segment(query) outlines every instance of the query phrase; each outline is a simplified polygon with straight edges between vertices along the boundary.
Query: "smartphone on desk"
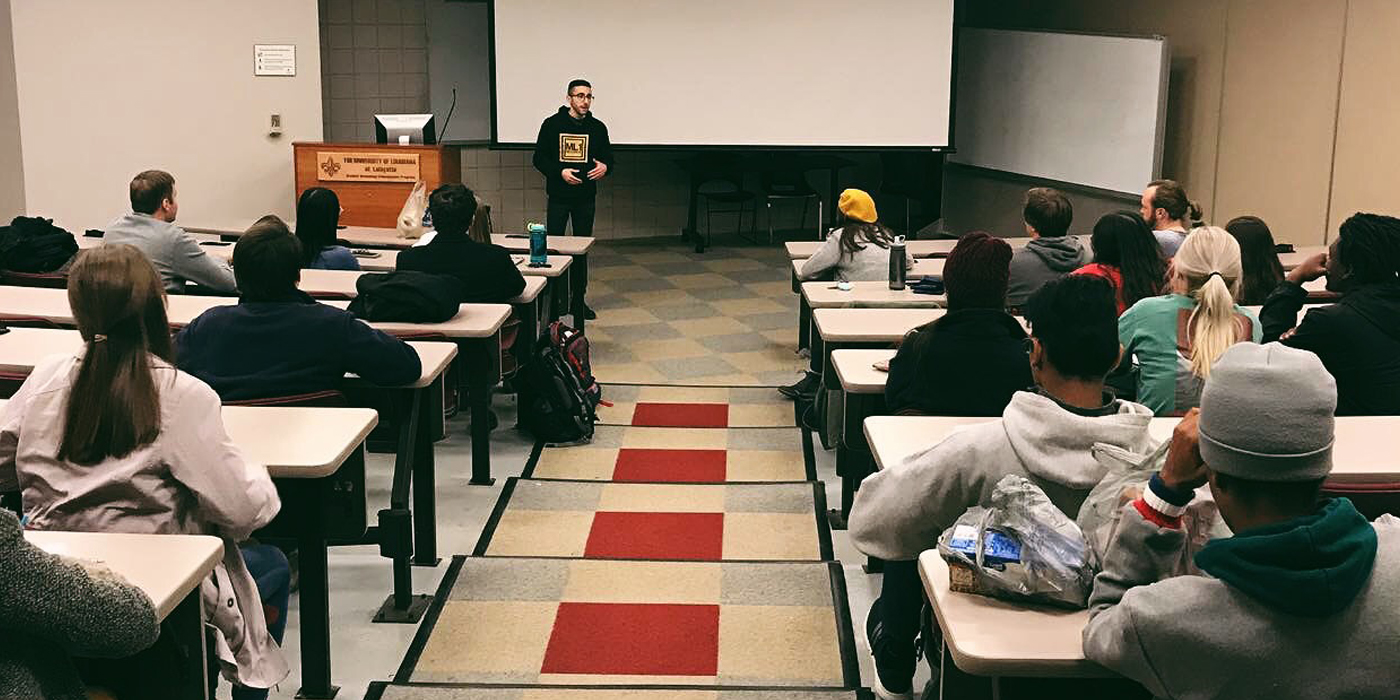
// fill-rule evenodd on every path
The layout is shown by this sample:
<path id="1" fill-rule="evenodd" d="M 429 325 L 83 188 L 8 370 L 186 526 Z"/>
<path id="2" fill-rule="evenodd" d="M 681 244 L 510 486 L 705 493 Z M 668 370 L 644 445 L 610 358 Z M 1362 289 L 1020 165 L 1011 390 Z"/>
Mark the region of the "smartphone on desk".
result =
<path id="1" fill-rule="evenodd" d="M 872 363 L 872 368 L 881 372 L 889 372 L 890 366 L 890 360 L 880 360 Z"/>
<path id="2" fill-rule="evenodd" d="M 207 242 L 203 242 L 200 244 L 204 246 L 217 247 L 223 247 L 233 245 L 231 242 L 225 241 L 209 241 Z"/>
<path id="3" fill-rule="evenodd" d="M 505 234 L 505 237 L 509 239 L 527 239 L 531 237 L 527 234 Z"/>
<path id="4" fill-rule="evenodd" d="M 381 253 L 374 251 L 362 249 L 355 249 L 351 251 L 355 257 L 364 258 L 377 258 L 381 257 Z"/>

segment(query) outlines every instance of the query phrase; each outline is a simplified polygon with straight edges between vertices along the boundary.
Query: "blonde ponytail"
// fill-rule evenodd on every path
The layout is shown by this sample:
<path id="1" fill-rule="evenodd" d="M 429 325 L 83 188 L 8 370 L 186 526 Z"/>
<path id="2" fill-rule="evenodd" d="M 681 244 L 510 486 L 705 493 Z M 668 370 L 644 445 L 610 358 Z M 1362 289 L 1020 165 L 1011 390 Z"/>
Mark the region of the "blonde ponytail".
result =
<path id="1" fill-rule="evenodd" d="M 1211 366 L 1237 339 L 1237 327 L 1234 315 L 1234 298 L 1238 293 L 1242 270 L 1240 249 L 1237 241 L 1225 231 L 1217 227 L 1197 227 L 1187 236 L 1173 262 L 1175 274 L 1185 279 L 1188 292 L 1197 303 L 1188 324 L 1191 349 L 1190 364 L 1193 375 L 1204 379 L 1209 377 Z"/>

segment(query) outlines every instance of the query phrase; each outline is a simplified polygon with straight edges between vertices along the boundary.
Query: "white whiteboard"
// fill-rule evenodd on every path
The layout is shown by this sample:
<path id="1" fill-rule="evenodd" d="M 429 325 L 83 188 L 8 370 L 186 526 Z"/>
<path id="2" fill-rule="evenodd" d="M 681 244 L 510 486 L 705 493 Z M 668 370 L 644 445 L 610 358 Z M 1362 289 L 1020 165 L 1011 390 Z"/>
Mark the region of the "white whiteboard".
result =
<path id="1" fill-rule="evenodd" d="M 593 113 L 607 124 L 613 144 L 682 146 L 941 147 L 948 146 L 952 76 L 953 0 L 880 0 L 877 7 L 857 7 L 844 0 L 711 0 L 704 2 L 613 0 L 496 0 L 491 4 L 494 59 L 494 134 L 500 144 L 534 143 L 541 121 L 564 104 L 567 83 L 578 76 L 589 80 L 597 97 Z"/>
<path id="2" fill-rule="evenodd" d="M 1169 49 L 1165 39 L 964 28 L 959 31 L 954 162 L 1119 192 L 1139 194 L 1147 183 L 1160 176 L 1169 68 Z"/>

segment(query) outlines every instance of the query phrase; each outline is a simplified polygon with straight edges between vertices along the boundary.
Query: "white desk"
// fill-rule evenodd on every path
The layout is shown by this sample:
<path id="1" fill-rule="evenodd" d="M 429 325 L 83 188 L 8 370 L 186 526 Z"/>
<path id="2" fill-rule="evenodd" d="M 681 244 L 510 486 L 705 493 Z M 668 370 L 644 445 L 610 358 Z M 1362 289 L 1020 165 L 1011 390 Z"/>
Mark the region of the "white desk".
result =
<path id="1" fill-rule="evenodd" d="M 301 273 L 301 280 L 298 286 L 301 290 L 314 297 L 336 297 L 344 299 L 357 297 L 357 282 L 365 271 L 305 269 Z M 547 285 L 547 277 L 558 275 L 534 275 L 526 273 L 526 289 L 517 297 L 508 302 L 512 304 L 532 304 Z M 572 259 L 563 256 L 565 263 Z M 522 266 L 522 274 L 527 271 Z"/>
<path id="2" fill-rule="evenodd" d="M 1285 270 L 1291 270 L 1296 267 L 1308 258 L 1320 253 L 1324 253 L 1328 251 L 1328 246 L 1320 245 L 1314 246 L 1295 246 L 1295 251 L 1291 253 L 1279 253 L 1278 256 L 1280 262 Z"/>
<path id="3" fill-rule="evenodd" d="M 851 282 L 851 290 L 841 290 L 831 281 L 803 282 L 801 288 L 802 301 L 811 309 L 834 308 L 906 308 L 917 307 L 940 308 L 946 305 L 947 295 L 916 294 L 907 287 L 902 290 L 891 290 L 887 281 L 867 281 Z"/>
<path id="4" fill-rule="evenodd" d="M 1394 457 L 1394 436 L 1400 433 L 1400 416 L 1348 416 L 1336 418 L 1336 441 L 1333 454 L 1334 468 L 1328 480 L 1341 483 L 1374 483 L 1400 480 L 1400 460 Z M 864 431 L 878 467 L 882 469 L 898 464 L 910 456 L 941 442 L 955 429 L 996 419 L 981 417 L 937 417 L 875 416 L 864 419 Z M 1180 418 L 1153 418 L 1148 431 L 1156 441 L 1167 441 Z"/>
<path id="5" fill-rule="evenodd" d="M 916 258 L 913 265 L 906 272 L 906 279 L 911 282 L 925 276 L 942 276 L 947 259 L 941 258 Z M 790 260 L 791 271 L 794 279 L 799 279 L 799 273 L 807 258 Z M 881 282 L 888 287 L 888 281 Z"/>
<path id="6" fill-rule="evenodd" d="M 892 349 L 840 349 L 832 351 L 831 362 L 837 378 L 843 391 L 849 394 L 883 394 L 888 377 L 888 372 L 875 369 L 873 365 L 877 362 L 887 362 L 895 356 L 896 351 Z"/>
<path id="7" fill-rule="evenodd" d="M 933 257 L 948 257 L 959 239 L 936 239 L 932 240 L 906 240 L 906 250 L 916 258 Z M 786 251 L 790 259 L 812 258 L 824 241 L 792 241 L 785 243 Z M 1023 247 L 1030 239 L 1026 237 L 1004 238 L 1014 248 Z"/>

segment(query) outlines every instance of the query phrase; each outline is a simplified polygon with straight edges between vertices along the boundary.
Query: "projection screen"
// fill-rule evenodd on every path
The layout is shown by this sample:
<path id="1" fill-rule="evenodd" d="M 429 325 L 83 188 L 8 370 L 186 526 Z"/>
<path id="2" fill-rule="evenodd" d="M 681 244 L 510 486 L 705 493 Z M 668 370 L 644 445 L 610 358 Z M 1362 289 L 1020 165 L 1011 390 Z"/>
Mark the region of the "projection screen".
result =
<path id="1" fill-rule="evenodd" d="M 953 0 L 884 0 L 865 6 L 831 0 L 586 0 L 494 0 L 491 4 L 493 53 L 493 141 L 502 145 L 534 143 L 541 121 L 564 104 L 566 83 L 579 76 L 592 82 L 596 99 L 593 113 L 607 124 L 613 144 L 662 146 L 943 148 L 949 146 L 952 79 Z"/>

